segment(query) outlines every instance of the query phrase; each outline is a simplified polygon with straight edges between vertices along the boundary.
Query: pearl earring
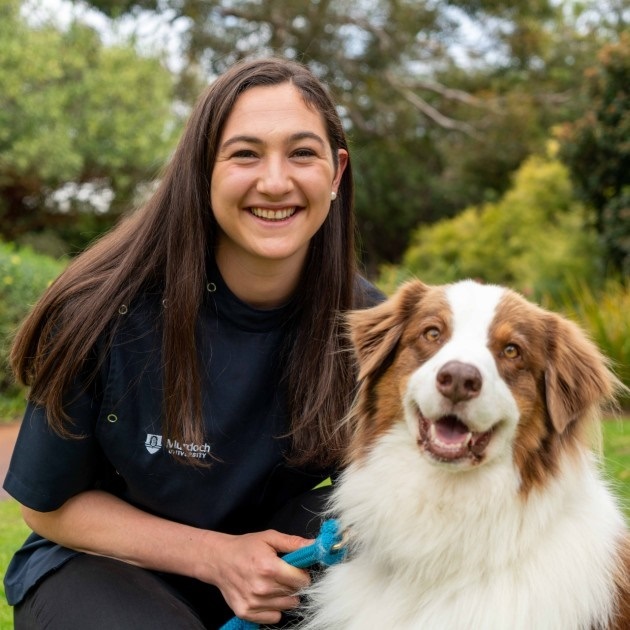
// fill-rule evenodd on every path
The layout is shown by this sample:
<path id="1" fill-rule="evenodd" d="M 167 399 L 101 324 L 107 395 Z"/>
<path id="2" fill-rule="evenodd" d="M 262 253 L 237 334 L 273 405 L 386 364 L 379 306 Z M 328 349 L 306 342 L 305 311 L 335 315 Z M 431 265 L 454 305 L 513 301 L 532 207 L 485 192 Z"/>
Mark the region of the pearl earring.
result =
<path id="1" fill-rule="evenodd" d="M 331 194 L 331 201 L 334 201 L 337 197 L 337 193 L 334 191 L 332 191 Z"/>

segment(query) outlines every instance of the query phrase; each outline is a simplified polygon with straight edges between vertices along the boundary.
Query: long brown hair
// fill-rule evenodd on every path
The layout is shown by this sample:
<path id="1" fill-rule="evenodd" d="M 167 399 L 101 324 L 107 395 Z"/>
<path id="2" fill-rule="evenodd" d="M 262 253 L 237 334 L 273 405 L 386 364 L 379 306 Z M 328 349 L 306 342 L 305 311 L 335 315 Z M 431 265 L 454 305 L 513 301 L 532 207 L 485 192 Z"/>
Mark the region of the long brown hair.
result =
<path id="1" fill-rule="evenodd" d="M 51 427 L 62 434 L 68 434 L 62 396 L 79 372 L 97 340 L 110 329 L 119 308 L 150 288 L 161 292 L 167 308 L 163 309 L 163 412 L 163 433 L 183 442 L 199 441 L 204 437 L 195 329 L 204 289 L 207 257 L 212 256 L 217 229 L 210 205 L 210 179 L 223 127 L 238 97 L 250 87 L 291 82 L 301 93 L 306 103 L 321 113 L 335 160 L 339 149 L 348 149 L 342 124 L 331 99 L 319 81 L 300 63 L 274 58 L 239 62 L 208 87 L 198 100 L 172 158 L 164 172 L 157 190 L 148 202 L 75 259 L 43 295 L 17 333 L 10 358 L 18 381 L 30 386 L 30 400 L 46 407 Z M 346 437 L 336 427 L 348 408 L 355 378 L 337 314 L 353 307 L 356 264 L 354 245 L 353 186 L 351 166 L 348 162 L 327 219 L 312 239 L 295 302 L 296 330 L 285 350 L 285 369 L 292 440 L 291 461 L 302 464 L 330 465 L 337 461 Z"/>

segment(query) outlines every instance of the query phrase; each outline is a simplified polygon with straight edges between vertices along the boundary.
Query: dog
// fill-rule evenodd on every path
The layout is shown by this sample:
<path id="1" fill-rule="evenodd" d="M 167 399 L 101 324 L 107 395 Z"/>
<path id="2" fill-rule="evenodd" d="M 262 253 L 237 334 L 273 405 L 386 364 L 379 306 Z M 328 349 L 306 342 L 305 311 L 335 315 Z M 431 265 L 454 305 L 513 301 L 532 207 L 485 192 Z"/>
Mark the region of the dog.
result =
<path id="1" fill-rule="evenodd" d="M 357 398 L 348 418 L 353 430 L 346 466 L 332 493 L 331 510 L 348 536 L 347 560 L 325 570 L 309 591 L 304 630 L 628 630 L 630 626 L 630 539 L 625 519 L 602 474 L 592 441 L 602 407 L 623 387 L 609 369 L 607 361 L 577 325 L 526 300 L 508 288 L 465 281 L 441 287 L 410 280 L 382 305 L 349 314 L 349 329 L 360 371 Z"/>

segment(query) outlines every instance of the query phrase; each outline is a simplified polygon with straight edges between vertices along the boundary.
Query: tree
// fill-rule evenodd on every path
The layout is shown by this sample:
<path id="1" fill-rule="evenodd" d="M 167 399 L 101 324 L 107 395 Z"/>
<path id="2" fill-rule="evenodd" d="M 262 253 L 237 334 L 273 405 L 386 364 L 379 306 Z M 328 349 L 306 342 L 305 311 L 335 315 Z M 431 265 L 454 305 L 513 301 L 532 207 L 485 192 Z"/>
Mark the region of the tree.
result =
<path id="1" fill-rule="evenodd" d="M 529 112 L 523 117 L 523 99 L 506 99 L 498 91 L 511 80 L 498 78 L 497 66 L 514 68 L 513 75 L 530 72 L 531 59 L 544 44 L 540 24 L 555 14 L 549 0 L 509 2 L 509 6 L 495 0 L 461 0 L 442 4 L 415 0 L 269 0 L 242 0 L 235 2 L 224 0 L 92 0 L 89 4 L 113 17 L 130 13 L 140 18 L 143 11 L 161 12 L 187 26 L 182 53 L 188 60 L 187 66 L 212 77 L 243 56 L 275 53 L 305 62 L 330 87 L 340 105 L 353 146 L 358 186 L 357 211 L 366 261 L 374 268 L 383 260 L 398 260 L 405 247 L 411 230 L 421 222 L 432 222 L 455 213 L 464 205 L 482 198 L 491 187 L 499 194 L 508 184 L 508 175 L 547 133 L 536 127 L 541 120 Z M 464 20 L 473 21 L 485 44 L 465 43 L 458 25 Z M 464 48 L 476 59 L 460 67 Z M 481 164 L 486 166 L 490 175 L 477 185 Z M 494 141 L 507 130 L 512 143 L 498 141 L 499 152 Z M 528 97 L 531 111 L 542 111 L 537 100 Z M 514 106 L 505 108 L 505 100 Z"/>
<path id="2" fill-rule="evenodd" d="M 582 70 L 602 41 L 616 38 L 625 26 L 624 0 L 593 0 L 559 3 L 548 0 L 453 0 L 443 3 L 411 0 L 87 0 L 86 3 L 114 19 L 133 16 L 141 22 L 148 12 L 157 14 L 177 25 L 178 32 L 183 32 L 181 55 L 185 62 L 176 88 L 178 98 L 188 103 L 197 95 L 200 80 L 206 83 L 240 57 L 275 53 L 303 61 L 329 86 L 339 104 L 352 145 L 357 186 L 357 212 L 366 265 L 374 271 L 382 261 L 398 261 L 415 227 L 453 216 L 464 207 L 498 199 L 510 185 L 510 175 L 530 154 L 542 151 L 551 126 L 581 116 L 585 104 L 576 96 Z M 621 10 L 614 12 L 607 9 L 617 2 Z M 459 25 L 469 24 L 468 35 Z"/>
<path id="3" fill-rule="evenodd" d="M 584 200 L 596 210 L 596 227 L 604 242 L 607 262 L 614 273 L 620 273 L 626 277 L 630 275 L 630 36 L 626 31 L 618 43 L 605 46 L 598 55 L 598 65 L 587 72 L 585 95 L 588 103 L 586 113 L 577 121 L 565 124 L 558 132 L 562 145 L 561 156 L 568 165 Z"/>
<path id="4" fill-rule="evenodd" d="M 172 145 L 176 122 L 171 106 L 173 79 L 157 59 L 139 56 L 131 46 L 105 47 L 92 29 L 75 22 L 65 32 L 48 25 L 36 28 L 30 26 L 20 17 L 18 0 L 2 0 L 0 8 L 0 234 L 7 239 L 18 239 L 27 233 L 42 232 L 52 227 L 71 241 L 70 246 L 80 247 L 133 202 L 139 183 L 153 178 Z"/>

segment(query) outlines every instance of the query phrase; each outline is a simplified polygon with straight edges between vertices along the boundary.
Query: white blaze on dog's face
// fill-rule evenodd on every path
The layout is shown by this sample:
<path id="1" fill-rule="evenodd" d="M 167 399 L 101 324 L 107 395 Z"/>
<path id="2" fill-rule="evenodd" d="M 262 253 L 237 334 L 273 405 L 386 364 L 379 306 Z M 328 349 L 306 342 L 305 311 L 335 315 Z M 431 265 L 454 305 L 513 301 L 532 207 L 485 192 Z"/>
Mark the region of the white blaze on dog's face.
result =
<path id="1" fill-rule="evenodd" d="M 512 339 L 505 339 L 498 353 L 491 337 L 497 328 L 495 318 L 505 290 L 496 286 L 482 286 L 472 282 L 463 282 L 446 287 L 445 296 L 448 308 L 428 313 L 425 319 L 419 321 L 419 344 L 425 346 L 431 356 L 410 375 L 404 398 L 406 419 L 410 432 L 417 438 L 425 453 L 435 462 L 467 467 L 506 452 L 505 443 L 511 441 L 520 416 L 518 404 L 510 388 L 500 373 L 500 363 L 516 361 L 520 351 Z"/>
<path id="2" fill-rule="evenodd" d="M 445 286 L 428 286 L 416 280 L 403 285 L 392 298 L 373 308 L 349 314 L 352 341 L 359 363 L 360 390 L 349 421 L 354 422 L 349 461 L 359 461 L 381 435 L 398 423 L 404 422 L 422 457 L 449 470 L 465 470 L 510 456 L 520 472 L 523 491 L 545 481 L 556 470 L 561 452 L 571 451 L 571 444 L 582 438 L 581 429 L 599 404 L 612 397 L 618 382 L 608 370 L 605 359 L 576 325 L 527 301 L 521 296 L 506 288 L 467 281 Z"/>

